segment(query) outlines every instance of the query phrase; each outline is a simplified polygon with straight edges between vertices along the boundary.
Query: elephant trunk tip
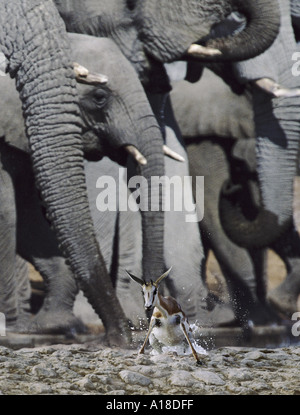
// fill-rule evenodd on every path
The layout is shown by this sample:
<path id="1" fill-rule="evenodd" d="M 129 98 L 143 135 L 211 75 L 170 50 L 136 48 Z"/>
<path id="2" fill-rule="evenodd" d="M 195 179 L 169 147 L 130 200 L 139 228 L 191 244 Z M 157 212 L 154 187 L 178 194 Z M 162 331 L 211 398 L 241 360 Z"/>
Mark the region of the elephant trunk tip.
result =
<path id="1" fill-rule="evenodd" d="M 218 37 L 208 40 L 206 47 L 218 50 L 222 53 L 215 56 L 213 56 L 214 60 L 225 60 L 238 61 L 250 59 L 262 53 L 272 45 L 279 32 L 281 21 L 281 16 L 279 6 L 277 2 L 272 2 L 265 0 L 247 0 L 243 1 L 239 0 L 232 1 L 232 12 L 238 12 L 246 18 L 246 24 L 240 22 L 238 29 L 227 33 L 224 37 Z M 227 24 L 229 20 L 227 17 Z"/>

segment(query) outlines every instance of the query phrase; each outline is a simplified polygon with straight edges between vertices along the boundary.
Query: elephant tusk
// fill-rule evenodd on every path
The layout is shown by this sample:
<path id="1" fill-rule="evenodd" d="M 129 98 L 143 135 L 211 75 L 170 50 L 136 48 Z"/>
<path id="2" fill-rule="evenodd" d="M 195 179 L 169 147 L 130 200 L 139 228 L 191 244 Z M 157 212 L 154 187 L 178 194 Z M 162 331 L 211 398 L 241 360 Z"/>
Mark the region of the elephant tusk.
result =
<path id="1" fill-rule="evenodd" d="M 253 82 L 259 88 L 265 92 L 276 98 L 283 97 L 291 97 L 300 96 L 300 89 L 298 88 L 286 88 L 269 78 L 261 78 Z"/>
<path id="2" fill-rule="evenodd" d="M 197 44 L 193 44 L 188 48 L 187 53 L 187 54 L 196 58 L 210 58 L 222 55 L 222 53 L 220 50 L 203 46 Z"/>
<path id="3" fill-rule="evenodd" d="M 89 70 L 83 66 L 75 62 L 74 61 L 73 65 L 75 76 L 77 82 L 89 85 L 97 85 L 101 84 L 103 85 L 107 83 L 108 81 L 108 77 L 104 75 L 89 72 Z"/>
<path id="4" fill-rule="evenodd" d="M 89 74 L 89 70 L 83 66 L 79 64 L 76 62 L 73 63 L 74 70 L 76 77 L 85 77 Z"/>
<path id="5" fill-rule="evenodd" d="M 127 145 L 126 147 L 125 145 L 125 150 L 134 158 L 137 163 L 141 165 L 145 165 L 147 164 L 147 160 L 146 159 L 142 154 L 135 146 L 131 145 Z M 185 161 L 184 157 L 183 157 L 174 151 L 169 148 L 168 146 L 164 145 L 163 146 L 163 153 L 167 156 L 173 159 L 178 161 L 183 162 Z"/>
<path id="6" fill-rule="evenodd" d="M 131 145 L 127 145 L 126 147 L 125 145 L 125 150 L 132 156 L 138 164 L 142 165 L 146 165 L 147 163 L 147 161 L 145 157 L 139 151 L 135 146 Z"/>
<path id="7" fill-rule="evenodd" d="M 178 161 L 183 162 L 185 161 L 184 157 L 183 157 L 174 151 L 169 148 L 168 146 L 164 145 L 163 146 L 163 151 L 166 156 L 173 158 L 173 159 Z"/>

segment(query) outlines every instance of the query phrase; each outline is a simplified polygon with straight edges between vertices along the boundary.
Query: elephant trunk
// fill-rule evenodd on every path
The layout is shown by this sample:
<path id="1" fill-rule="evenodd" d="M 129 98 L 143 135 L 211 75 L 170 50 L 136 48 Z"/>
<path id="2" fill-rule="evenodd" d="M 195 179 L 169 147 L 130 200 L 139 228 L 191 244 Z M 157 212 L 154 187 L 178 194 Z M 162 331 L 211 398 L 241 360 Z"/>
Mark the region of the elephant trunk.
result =
<path id="1" fill-rule="evenodd" d="M 256 143 L 256 156 L 258 177 L 261 194 L 262 206 L 256 218 L 251 222 L 243 220 L 242 215 L 235 211 L 234 215 L 229 219 L 228 212 L 232 212 L 231 208 L 221 209 L 227 218 L 224 222 L 224 225 L 234 241 L 240 245 L 248 248 L 253 247 L 264 247 L 269 246 L 285 232 L 293 224 L 293 190 L 294 178 L 297 174 L 298 166 L 298 155 L 300 127 L 299 107 L 300 103 L 300 97 L 272 97 L 254 86 L 253 91 L 253 107 L 257 138 Z M 280 32 L 273 45 L 263 54 L 251 60 L 236 64 L 236 71 L 242 81 L 253 81 L 266 77 L 274 80 L 287 88 L 297 88 L 300 80 L 292 74 L 291 57 L 297 48 L 291 24 L 290 7 L 290 0 L 280 0 L 281 22 Z M 221 198 L 221 206 L 223 202 Z M 234 219 L 234 223 L 230 219 Z"/>
<path id="2" fill-rule="evenodd" d="M 148 200 L 148 209 L 141 212 L 142 216 L 143 242 L 143 258 L 142 262 L 143 274 L 146 280 L 150 280 L 160 275 L 164 272 L 164 228 L 163 195 L 160 190 L 160 186 L 156 183 L 151 181 L 153 177 L 161 178 L 164 174 L 164 158 L 162 150 L 163 141 L 161 132 L 153 115 L 153 119 L 148 119 L 148 125 L 144 127 L 142 145 L 140 146 L 142 154 L 147 158 L 147 165 L 140 166 L 140 173 L 147 181 L 147 189 L 143 196 Z"/>
<path id="3" fill-rule="evenodd" d="M 280 123 L 274 121 L 273 116 L 269 119 L 264 118 L 264 122 L 265 126 L 260 129 L 258 124 L 258 131 L 261 133 L 257 139 L 256 150 L 257 170 L 262 203 L 254 220 L 247 220 L 239 209 L 233 206 L 229 197 L 223 195 L 220 200 L 220 213 L 223 226 L 225 231 L 232 240 L 239 245 L 246 248 L 261 248 L 269 246 L 285 232 L 288 228 L 292 226 L 293 218 L 293 188 L 294 178 L 297 173 L 297 167 L 299 140 L 299 135 L 298 128 L 299 121 L 289 119 L 288 111 L 283 112 L 281 108 L 281 118 Z M 273 135 L 270 136 L 263 133 L 266 128 L 270 128 L 273 124 Z"/>
<path id="4" fill-rule="evenodd" d="M 143 277 L 147 280 L 153 279 L 165 272 L 164 255 L 164 215 L 162 201 L 163 196 L 160 191 L 160 187 L 156 179 L 164 176 L 163 135 L 144 89 L 132 65 L 121 53 L 117 45 L 111 40 L 106 39 L 107 46 L 105 55 L 106 59 L 97 63 L 96 58 L 90 65 L 97 72 L 101 67 L 101 72 L 109 74 L 110 68 L 114 67 L 122 69 L 107 85 L 111 89 L 113 98 L 105 111 L 105 120 L 108 125 L 108 130 L 113 132 L 109 137 L 110 146 L 116 148 L 115 153 L 119 153 L 120 148 L 128 145 L 135 146 L 147 161 L 147 164 L 128 164 L 129 175 L 139 175 L 137 182 L 141 184 L 140 195 L 137 199 L 141 214 L 142 222 L 142 267 Z M 138 196 L 135 190 L 135 184 L 133 184 L 134 196 Z"/>
<path id="5" fill-rule="evenodd" d="M 280 13 L 277 1 L 255 0 L 231 0 L 232 13 L 234 10 L 245 16 L 247 22 L 245 29 L 235 35 L 214 39 L 207 42 L 207 46 L 220 50 L 222 54 L 220 59 L 240 60 L 249 59 L 265 51 L 273 42 L 279 31 L 280 23 Z"/>
<path id="6" fill-rule="evenodd" d="M 74 76 L 67 53 L 69 49 L 62 22 L 51 1 L 36 1 L 27 2 L 12 1 L 4 3 L 4 14 L 1 9 L 0 27 L 4 27 L 4 43 L 0 31 L 0 44 L 5 45 L 3 52 L 9 60 L 10 74 L 16 77 L 16 83 L 22 102 L 27 135 L 28 135 L 35 179 L 46 207 L 47 214 L 55 230 L 62 251 L 68 260 L 71 268 L 90 302 L 102 320 L 110 341 L 117 344 L 128 344 L 130 337 L 123 312 L 115 294 L 96 240 L 89 208 L 85 181 L 81 135 L 81 128 Z M 14 31 L 14 22 L 18 22 L 18 39 Z"/>
<path id="7" fill-rule="evenodd" d="M 203 56 L 199 59 L 216 61 L 223 60 L 239 60 L 248 59 L 261 53 L 269 47 L 277 36 L 280 25 L 280 15 L 277 1 L 263 0 L 223 0 L 218 2 L 190 0 L 191 1 L 173 0 L 171 8 L 168 2 L 163 2 L 159 0 L 146 0 L 137 2 L 136 22 L 141 40 L 148 55 L 161 62 L 170 62 L 180 59 L 197 59 L 197 55 L 193 56 L 190 50 L 191 45 L 197 43 L 201 44 L 208 42 L 204 45 L 223 53 Z M 245 15 L 247 21 L 245 29 L 235 35 L 214 39 L 210 39 L 211 31 L 215 25 L 224 21 L 235 10 Z"/>
<path id="8" fill-rule="evenodd" d="M 139 198 L 137 196 L 136 185 L 132 182 L 134 193 L 130 199 L 136 198 L 142 215 L 143 253 L 143 278 L 148 279 L 154 278 L 163 273 L 164 269 L 163 242 L 164 218 L 158 184 L 150 185 L 154 177 L 164 176 L 163 136 L 140 81 L 132 65 L 121 52 L 117 45 L 111 39 L 101 38 L 84 37 L 74 34 L 70 35 L 75 49 L 78 48 L 78 52 L 73 54 L 75 59 L 86 63 L 92 71 L 110 74 L 107 86 L 110 96 L 105 106 L 100 109 L 96 106 L 95 113 L 99 112 L 98 117 L 91 117 L 87 123 L 94 131 L 103 148 L 107 150 L 107 155 L 114 160 L 123 163 L 126 152 L 121 149 L 130 145 L 134 147 L 147 159 L 147 164 L 140 165 L 133 162 L 128 165 L 129 175 L 139 175 L 137 183 L 141 185 Z M 81 104 L 83 113 L 89 118 L 89 106 L 85 107 L 86 101 L 82 100 Z M 99 51 L 99 54 L 91 54 L 91 50 Z M 101 50 L 105 55 L 105 59 L 102 59 Z M 123 68 L 116 70 L 111 68 Z"/>
<path id="9" fill-rule="evenodd" d="M 164 226 L 163 195 L 157 179 L 161 178 L 164 174 L 163 136 L 157 121 L 153 113 L 150 105 L 141 86 L 135 89 L 130 87 L 128 80 L 126 86 L 128 92 L 121 94 L 124 98 L 124 102 L 118 102 L 119 109 L 115 111 L 119 116 L 115 116 L 113 121 L 118 130 L 124 131 L 119 139 L 118 146 L 130 144 L 135 146 L 147 160 L 147 164 L 138 166 L 133 173 L 139 175 L 142 184 L 140 190 L 139 204 L 142 220 L 142 263 L 143 279 L 150 280 L 163 273 L 164 269 Z M 126 94 L 136 98 L 136 99 L 126 99 Z M 128 126 L 127 130 L 124 126 Z"/>

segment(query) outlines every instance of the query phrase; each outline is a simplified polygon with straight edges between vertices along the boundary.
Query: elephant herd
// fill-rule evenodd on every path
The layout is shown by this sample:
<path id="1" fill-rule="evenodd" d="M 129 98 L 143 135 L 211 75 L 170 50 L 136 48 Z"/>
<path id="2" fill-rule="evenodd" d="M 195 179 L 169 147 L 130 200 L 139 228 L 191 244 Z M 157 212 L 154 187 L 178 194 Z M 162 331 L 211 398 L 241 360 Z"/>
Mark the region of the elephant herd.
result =
<path id="1" fill-rule="evenodd" d="M 156 278 L 172 266 L 171 278 L 165 283 L 164 290 L 177 298 L 189 318 L 204 326 L 234 323 L 246 328 L 250 321 L 258 325 L 279 322 L 296 312 L 300 286 L 300 241 L 293 220 L 293 181 L 298 172 L 298 147 L 300 135 L 300 79 L 292 71 L 292 56 L 297 50 L 297 38 L 300 10 L 297 0 L 224 0 L 212 2 L 208 0 L 83 0 L 1 0 L 0 5 L 0 56 L 6 56 L 4 72 L 0 72 L 1 107 L 0 116 L 0 312 L 5 314 L 8 329 L 15 332 L 30 333 L 66 333 L 85 330 L 84 324 L 73 313 L 74 301 L 80 288 L 102 321 L 109 344 L 127 346 L 131 341 L 130 324 L 136 326 L 145 318 L 141 297 L 128 279 L 127 270 L 147 281 Z M 226 281 L 230 295 L 231 317 L 227 318 L 228 307 L 210 295 L 206 280 L 206 264 L 210 249 L 214 253 Z M 186 205 L 181 209 L 164 209 L 165 194 L 153 177 L 181 178 L 185 186 L 183 194 L 170 185 L 168 197 L 175 202 L 195 202 L 199 220 L 187 221 Z M 287 276 L 279 287 L 267 293 L 265 269 L 266 248 L 272 248 L 286 264 Z M 43 278 L 45 289 L 43 304 L 33 317 L 30 308 L 30 287 L 27 262 L 31 263 Z M 114 209 L 98 209 L 103 180 L 119 184 Z M 204 176 L 204 202 L 196 197 L 199 176 Z M 142 177 L 144 185 L 134 191 L 128 184 L 136 177 Z M 134 209 L 121 208 L 138 191 Z"/>

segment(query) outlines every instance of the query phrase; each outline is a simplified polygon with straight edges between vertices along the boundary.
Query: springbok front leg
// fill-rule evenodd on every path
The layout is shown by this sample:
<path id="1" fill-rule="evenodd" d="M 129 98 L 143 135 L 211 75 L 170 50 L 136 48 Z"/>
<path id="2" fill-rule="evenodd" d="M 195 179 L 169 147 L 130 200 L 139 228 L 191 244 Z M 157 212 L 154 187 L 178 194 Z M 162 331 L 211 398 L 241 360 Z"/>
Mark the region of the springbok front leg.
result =
<path id="1" fill-rule="evenodd" d="M 144 354 L 144 350 L 146 346 L 148 339 L 155 324 L 155 319 L 152 317 L 150 321 L 150 322 L 147 334 L 143 344 L 139 352 L 139 354 Z"/>
<path id="2" fill-rule="evenodd" d="M 192 353 L 196 361 L 197 365 L 202 365 L 202 363 L 198 356 L 198 355 L 192 344 L 188 335 L 186 331 L 186 329 L 183 323 L 181 321 L 180 325 L 186 339 L 192 351 Z"/>

